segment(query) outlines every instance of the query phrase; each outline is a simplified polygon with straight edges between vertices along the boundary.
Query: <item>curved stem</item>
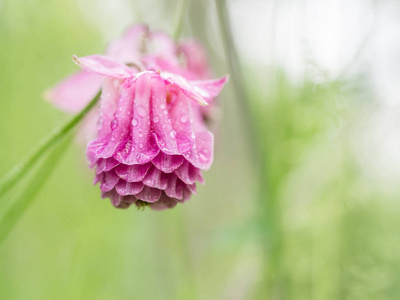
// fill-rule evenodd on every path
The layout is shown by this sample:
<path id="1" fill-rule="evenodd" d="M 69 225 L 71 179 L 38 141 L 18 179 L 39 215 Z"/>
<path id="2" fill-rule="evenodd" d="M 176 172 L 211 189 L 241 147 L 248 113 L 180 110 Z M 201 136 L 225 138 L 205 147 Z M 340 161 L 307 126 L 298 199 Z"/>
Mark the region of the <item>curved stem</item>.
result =
<path id="1" fill-rule="evenodd" d="M 189 0 L 177 0 L 178 2 L 176 6 L 176 8 L 174 16 L 174 24 L 173 31 L 172 35 L 174 40 L 177 40 L 181 34 L 182 28 L 186 14 L 189 2 Z"/>
<path id="2" fill-rule="evenodd" d="M 53 149 L 52 149 L 48 155 L 44 157 L 29 175 L 27 182 L 22 188 L 20 194 L 13 198 L 11 205 L 0 218 L 0 245 L 21 218 L 27 209 L 32 203 L 35 197 L 40 191 L 44 184 L 55 168 L 55 167 L 63 155 L 69 144 L 72 139 L 72 133 L 60 143 Z"/>
<path id="3" fill-rule="evenodd" d="M 16 182 L 22 178 L 26 173 L 39 159 L 46 152 L 53 146 L 56 144 L 80 122 L 94 106 L 97 103 L 100 96 L 100 91 L 84 109 L 65 124 L 56 128 L 52 133 L 41 141 L 35 148 L 32 152 L 10 170 L 0 181 L 0 198 L 9 190 L 14 186 Z"/>

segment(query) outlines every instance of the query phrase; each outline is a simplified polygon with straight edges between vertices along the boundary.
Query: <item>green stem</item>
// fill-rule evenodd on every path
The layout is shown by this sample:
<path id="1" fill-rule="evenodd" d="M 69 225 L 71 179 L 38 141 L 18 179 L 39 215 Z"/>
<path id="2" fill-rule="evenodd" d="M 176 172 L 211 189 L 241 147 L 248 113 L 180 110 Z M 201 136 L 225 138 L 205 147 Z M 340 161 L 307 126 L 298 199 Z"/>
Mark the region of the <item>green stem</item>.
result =
<path id="1" fill-rule="evenodd" d="M 176 8 L 174 16 L 174 22 L 173 33 L 172 35 L 174 40 L 178 39 L 181 33 L 185 18 L 189 2 L 189 0 L 177 0 L 178 2 L 176 6 Z"/>
<path id="2" fill-rule="evenodd" d="M 243 123 L 248 133 L 248 138 L 251 145 L 252 145 L 254 169 L 257 173 L 259 180 L 259 189 L 258 193 L 259 203 L 259 226 L 262 237 L 262 245 L 264 253 L 264 263 L 260 289 L 257 293 L 261 294 L 263 299 L 271 297 L 275 289 L 276 283 L 279 279 L 280 265 L 280 257 L 282 249 L 282 230 L 279 204 L 273 192 L 273 186 L 268 185 L 271 180 L 268 170 L 268 157 L 267 146 L 260 138 L 262 135 L 262 131 L 257 125 L 256 112 L 251 110 L 249 99 L 244 86 L 244 78 L 239 61 L 231 29 L 231 24 L 226 5 L 226 0 L 215 0 L 222 40 L 226 57 L 228 62 L 236 96 L 240 103 L 243 119 Z"/>
<path id="3" fill-rule="evenodd" d="M 50 176 L 59 161 L 68 147 L 72 138 L 72 134 L 69 134 L 67 139 L 58 144 L 55 148 L 50 151 L 49 155 L 46 156 L 40 161 L 38 166 L 34 167 L 32 172 L 30 172 L 27 182 L 20 190 L 21 190 L 20 194 L 13 198 L 11 205 L 0 218 L 0 245 L 17 223 L 39 192 L 44 184 Z"/>
<path id="4" fill-rule="evenodd" d="M 34 150 L 5 175 L 0 181 L 0 198 L 9 190 L 14 186 L 16 182 L 22 178 L 26 173 L 26 172 L 32 168 L 41 156 L 45 154 L 50 148 L 56 144 L 79 123 L 94 106 L 97 103 L 100 96 L 100 91 L 84 109 L 65 124 L 61 126 L 56 128 L 50 135 L 45 138 L 36 146 Z"/>
<path id="5" fill-rule="evenodd" d="M 256 143 L 256 146 L 251 149 L 255 152 L 254 161 L 257 169 L 260 167 L 264 167 L 262 163 L 259 163 L 263 160 L 260 141 L 257 137 L 257 127 L 255 123 L 255 119 L 253 116 L 249 106 L 249 98 L 246 92 L 243 82 L 244 82 L 241 68 L 231 30 L 231 24 L 228 12 L 226 8 L 226 0 L 215 0 L 219 22 L 220 31 L 224 49 L 230 71 L 230 75 L 232 80 L 235 91 L 235 95 L 241 107 L 241 111 L 243 112 L 243 123 L 248 133 L 248 137 L 252 144 Z"/>

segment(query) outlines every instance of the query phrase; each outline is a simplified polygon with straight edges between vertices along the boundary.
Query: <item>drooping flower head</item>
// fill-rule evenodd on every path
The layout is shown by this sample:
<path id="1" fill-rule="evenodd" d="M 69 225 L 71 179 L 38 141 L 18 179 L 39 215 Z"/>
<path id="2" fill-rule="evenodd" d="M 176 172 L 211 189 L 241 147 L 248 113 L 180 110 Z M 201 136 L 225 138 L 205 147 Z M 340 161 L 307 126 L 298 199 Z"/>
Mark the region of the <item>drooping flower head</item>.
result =
<path id="1" fill-rule="evenodd" d="M 100 80 L 101 94 L 97 137 L 88 144 L 87 154 L 91 167 L 96 167 L 95 183 L 99 182 L 103 197 L 109 197 L 114 207 L 125 208 L 134 202 L 138 207 L 148 204 L 155 209 L 173 208 L 177 203 L 186 201 L 196 190 L 196 181 L 203 182 L 202 170 L 209 169 L 213 159 L 213 136 L 204 123 L 201 107 L 209 104 L 218 95 L 226 81 L 226 77 L 214 80 L 196 80 L 206 78 L 210 68 L 202 67 L 202 57 L 195 58 L 188 53 L 184 66 L 178 57 L 179 52 L 195 53 L 193 45 L 185 44 L 178 47 L 162 32 L 150 33 L 145 26 L 137 26 L 128 31 L 124 37 L 111 43 L 107 50 L 108 56 L 96 55 L 79 58 L 74 56 L 74 60 L 83 70 L 55 88 L 66 89 L 72 94 L 79 94 L 79 90 L 69 91 L 75 87 L 82 87 L 86 81 L 93 84 L 85 87 L 98 91 L 100 87 L 96 87 L 95 81 Z M 85 97 L 91 94 L 85 90 Z M 81 99 L 78 105 L 85 101 Z M 85 79 L 79 80 L 79 76 Z"/>

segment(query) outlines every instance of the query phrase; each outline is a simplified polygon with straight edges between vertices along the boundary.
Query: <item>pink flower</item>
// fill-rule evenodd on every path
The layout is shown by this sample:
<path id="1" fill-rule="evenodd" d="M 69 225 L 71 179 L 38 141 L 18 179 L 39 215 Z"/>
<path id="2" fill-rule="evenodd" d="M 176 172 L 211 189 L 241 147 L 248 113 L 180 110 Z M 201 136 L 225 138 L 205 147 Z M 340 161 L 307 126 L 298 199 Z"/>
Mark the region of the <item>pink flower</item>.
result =
<path id="1" fill-rule="evenodd" d="M 146 25 L 141 24 L 130 27 L 121 38 L 115 40 L 109 44 L 106 50 L 106 55 L 121 63 L 136 65 L 144 69 L 157 71 L 159 70 L 168 71 L 182 76 L 191 80 L 210 78 L 211 73 L 205 52 L 200 43 L 190 40 L 185 42 L 180 45 L 176 45 L 170 37 L 164 33 L 157 31 L 151 33 Z M 82 70 L 71 75 L 46 92 L 45 96 L 49 101 L 62 110 L 67 112 L 74 113 L 78 112 L 83 109 L 101 88 L 102 78 L 97 74 Z M 181 64 L 178 56 L 182 56 L 185 64 Z"/>
<path id="2" fill-rule="evenodd" d="M 210 107 L 214 99 L 220 92 L 227 79 L 203 80 L 211 77 L 211 72 L 205 52 L 200 43 L 191 40 L 177 44 L 164 32 L 150 32 L 146 25 L 138 25 L 130 28 L 122 37 L 110 43 L 106 50 L 106 56 L 96 55 L 73 59 L 82 69 L 57 85 L 47 93 L 47 98 L 58 107 L 72 113 L 80 111 L 102 89 L 99 112 L 94 112 L 85 119 L 86 135 L 96 137 L 88 144 L 87 155 L 92 167 L 96 166 L 95 183 L 99 182 L 103 197 L 109 197 L 114 206 L 124 208 L 133 203 L 139 206 L 148 204 L 155 209 L 169 208 L 188 199 L 196 190 L 196 181 L 203 182 L 202 171 L 210 167 L 213 157 L 213 135 L 203 123 L 209 112 L 203 108 Z M 98 134 L 95 134 L 94 123 L 98 123 Z"/>
<path id="3" fill-rule="evenodd" d="M 204 124 L 198 107 L 209 103 L 218 95 L 226 81 L 226 77 L 214 80 L 189 81 L 180 76 L 166 72 L 146 71 L 141 72 L 104 56 L 94 55 L 80 58 L 74 57 L 75 61 L 83 70 L 104 76 L 102 91 L 98 137 L 88 145 L 87 154 L 92 167 L 96 165 L 95 183 L 99 182 L 103 197 L 109 197 L 114 206 L 124 208 L 135 202 L 138 206 L 148 203 L 153 209 L 162 209 L 174 207 L 178 202 L 183 202 L 190 198 L 191 194 L 196 192 L 196 181 L 203 182 L 202 171 L 209 168 L 213 159 L 213 137 Z"/>

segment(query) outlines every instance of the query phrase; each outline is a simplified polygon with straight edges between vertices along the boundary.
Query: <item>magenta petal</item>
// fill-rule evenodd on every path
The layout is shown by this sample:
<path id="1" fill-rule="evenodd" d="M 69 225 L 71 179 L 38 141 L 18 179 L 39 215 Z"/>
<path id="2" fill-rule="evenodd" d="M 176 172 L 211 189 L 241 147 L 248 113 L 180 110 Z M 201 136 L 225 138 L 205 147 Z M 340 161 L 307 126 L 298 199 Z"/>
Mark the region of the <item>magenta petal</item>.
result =
<path id="1" fill-rule="evenodd" d="M 165 154 L 161 151 L 152 161 L 153 165 L 154 165 L 160 170 L 165 173 L 170 173 L 177 169 L 182 164 L 184 160 L 183 156 L 177 155 L 169 155 Z"/>
<path id="2" fill-rule="evenodd" d="M 184 155 L 187 160 L 196 167 L 205 170 L 209 169 L 212 163 L 213 159 L 213 145 L 214 139 L 212 133 L 208 132 L 197 132 L 196 135 L 196 148 Z"/>
<path id="3" fill-rule="evenodd" d="M 151 187 L 163 190 L 167 188 L 168 184 L 168 180 L 167 175 L 155 167 L 153 166 L 148 172 L 145 177 L 142 181 L 145 185 Z"/>
<path id="4" fill-rule="evenodd" d="M 150 74 L 145 74 L 145 75 L 137 79 L 129 89 L 133 89 L 134 99 L 132 93 L 128 107 L 122 109 L 121 112 L 125 118 L 121 123 L 128 121 L 129 126 L 125 125 L 129 131 L 125 148 L 120 152 L 116 154 L 117 160 L 126 164 L 142 164 L 150 161 L 159 154 L 159 149 L 157 146 L 151 133 L 150 107 L 151 91 L 151 82 L 152 78 Z"/>
<path id="5" fill-rule="evenodd" d="M 216 97 L 217 97 L 228 80 L 229 76 L 227 76 L 216 79 L 210 80 L 192 81 L 190 82 L 191 84 L 195 89 L 202 97 L 204 99 L 209 103 Z"/>
<path id="6" fill-rule="evenodd" d="M 177 169 L 174 172 L 178 177 L 180 179 L 185 183 L 188 184 L 192 184 L 196 182 L 197 176 L 196 168 L 187 161 L 185 160 L 183 164 Z"/>
<path id="7" fill-rule="evenodd" d="M 193 184 L 191 184 L 187 185 L 187 186 L 191 193 L 196 194 L 197 194 L 196 185 L 194 182 Z"/>
<path id="8" fill-rule="evenodd" d="M 168 182 L 168 186 L 165 190 L 165 192 L 169 197 L 178 199 L 179 200 L 183 199 L 183 189 L 185 184 L 174 174 L 170 174 L 168 177 L 169 181 Z"/>
<path id="9" fill-rule="evenodd" d="M 130 195 L 134 195 L 139 193 L 143 190 L 144 186 L 142 182 L 127 182 L 123 180 L 120 179 L 115 187 L 116 190 L 118 194 L 123 196 Z"/>
<path id="10" fill-rule="evenodd" d="M 160 75 L 163 80 L 167 83 L 177 86 L 181 89 L 183 93 L 191 99 L 197 102 L 201 105 L 206 106 L 208 105 L 207 101 L 202 97 L 201 92 L 200 94 L 197 87 L 197 89 L 192 86 L 189 81 L 178 75 L 176 75 L 166 72 L 161 72 Z"/>
<path id="11" fill-rule="evenodd" d="M 108 158 L 106 159 L 99 159 L 97 163 L 97 167 L 96 172 L 97 174 L 101 174 L 103 172 L 107 172 L 111 170 L 119 164 L 120 163 L 112 158 Z"/>
<path id="12" fill-rule="evenodd" d="M 101 55 L 92 55 L 84 57 L 78 57 L 74 55 L 72 58 L 74 62 L 84 70 L 89 72 L 93 72 L 105 76 L 115 78 L 123 79 L 132 76 L 133 72 L 129 67 L 114 60 L 109 57 Z"/>
<path id="13" fill-rule="evenodd" d="M 162 193 L 162 194 L 158 201 L 150 204 L 150 207 L 155 210 L 163 210 L 172 208 L 176 206 L 177 202 L 176 200 L 169 197 L 164 193 Z"/>
<path id="14" fill-rule="evenodd" d="M 152 165 L 151 163 L 146 163 L 148 164 L 140 165 L 127 165 L 121 164 L 117 166 L 115 170 L 118 176 L 122 179 L 128 182 L 137 182 L 142 181 L 145 176 Z"/>
<path id="15" fill-rule="evenodd" d="M 109 171 L 111 172 L 107 172 L 103 173 L 100 185 L 100 188 L 103 192 L 107 192 L 112 190 L 115 186 L 118 181 L 119 178 L 115 172 L 116 171 Z"/>
<path id="16" fill-rule="evenodd" d="M 80 112 L 95 96 L 100 91 L 101 85 L 101 76 L 96 74 L 84 71 L 78 71 L 65 79 L 49 90 L 45 92 L 45 98 L 62 110 L 72 113 Z"/>
<path id="17" fill-rule="evenodd" d="M 180 51 L 183 52 L 184 56 L 186 59 L 187 67 L 190 71 L 196 75 L 196 77 L 202 79 L 211 77 L 211 71 L 205 49 L 204 49 L 200 43 L 194 40 L 189 40 L 183 42 L 180 46 Z"/>
<path id="18" fill-rule="evenodd" d="M 141 192 L 135 195 L 137 199 L 147 202 L 155 202 L 160 198 L 162 191 L 158 189 L 145 186 Z"/>
<path id="19" fill-rule="evenodd" d="M 102 194 L 102 198 L 110 198 L 111 202 L 113 206 L 118 207 L 120 204 L 122 200 L 122 196 L 119 195 L 115 190 L 115 189 L 110 190 L 112 191 L 103 192 Z"/>

